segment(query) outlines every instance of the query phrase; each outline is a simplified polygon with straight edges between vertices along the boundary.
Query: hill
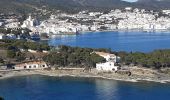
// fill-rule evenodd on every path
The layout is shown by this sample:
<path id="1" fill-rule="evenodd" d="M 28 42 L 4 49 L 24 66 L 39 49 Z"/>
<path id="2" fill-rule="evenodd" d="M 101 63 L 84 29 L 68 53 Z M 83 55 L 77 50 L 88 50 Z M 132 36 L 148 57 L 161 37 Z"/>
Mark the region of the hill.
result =
<path id="1" fill-rule="evenodd" d="M 123 8 L 128 6 L 141 8 L 158 10 L 163 9 L 170 9 L 170 1 L 168 0 L 140 0 L 137 2 L 131 3 L 119 0 L 0 0 L 0 12 L 7 13 L 11 12 L 18 13 L 26 13 L 35 12 L 35 10 L 40 8 L 46 7 L 46 9 L 50 10 L 55 9 L 62 10 L 68 12 L 76 12 L 81 10 L 85 10 L 102 11 L 115 8 Z"/>
<path id="2" fill-rule="evenodd" d="M 116 8 L 122 8 L 126 6 L 132 6 L 132 4 L 130 3 L 119 0 L 0 0 L 0 12 L 10 12 L 21 13 L 25 13 L 29 12 L 34 11 L 36 7 L 40 7 L 45 6 L 49 9 L 57 9 L 69 12 L 72 12 L 82 10 L 104 10 Z"/>
<path id="3" fill-rule="evenodd" d="M 139 0 L 138 2 L 134 3 L 136 6 L 142 7 L 142 6 L 150 9 L 157 10 L 166 9 L 170 9 L 170 0 Z"/>

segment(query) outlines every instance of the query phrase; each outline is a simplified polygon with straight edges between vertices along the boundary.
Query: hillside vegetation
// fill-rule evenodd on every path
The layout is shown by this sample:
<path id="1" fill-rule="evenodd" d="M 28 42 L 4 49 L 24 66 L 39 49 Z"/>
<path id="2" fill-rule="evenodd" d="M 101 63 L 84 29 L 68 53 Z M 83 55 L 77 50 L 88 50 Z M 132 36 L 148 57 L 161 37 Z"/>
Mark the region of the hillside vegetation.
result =
<path id="1" fill-rule="evenodd" d="M 37 9 L 41 9 L 45 7 L 48 10 L 52 11 L 56 10 L 60 10 L 72 13 L 75 12 L 77 12 L 81 10 L 86 10 L 99 11 L 103 11 L 115 8 L 120 8 L 120 9 L 128 6 L 141 8 L 150 9 L 166 9 L 170 8 L 170 1 L 168 0 L 163 0 L 159 1 L 155 0 L 139 0 L 139 2 L 131 3 L 119 0 L 0 0 L 0 12 L 7 13 L 13 12 L 16 13 L 22 13 L 20 14 L 27 13 L 35 12 Z"/>
<path id="2" fill-rule="evenodd" d="M 133 52 L 129 53 L 123 52 L 118 52 L 118 54 L 121 58 L 121 63 L 126 65 L 130 65 L 133 64 L 134 66 L 138 66 L 150 68 L 160 69 L 161 68 L 169 68 L 170 66 L 170 51 L 169 49 L 165 49 L 163 50 L 156 50 L 152 52 L 148 53 L 137 52 L 131 53 Z"/>

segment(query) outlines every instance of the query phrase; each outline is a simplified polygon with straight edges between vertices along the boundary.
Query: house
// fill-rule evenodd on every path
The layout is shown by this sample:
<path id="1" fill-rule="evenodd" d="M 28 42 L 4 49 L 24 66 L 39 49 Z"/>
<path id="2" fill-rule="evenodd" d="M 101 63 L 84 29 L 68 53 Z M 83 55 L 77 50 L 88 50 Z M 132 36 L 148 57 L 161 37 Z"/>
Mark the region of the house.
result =
<path id="1" fill-rule="evenodd" d="M 94 52 L 97 54 L 105 58 L 106 60 L 106 62 L 104 63 L 97 63 L 96 65 L 96 69 L 99 71 L 105 71 L 103 72 L 107 71 L 105 72 L 112 71 L 117 71 L 119 68 L 120 67 L 115 65 L 118 61 L 119 63 L 120 57 L 118 57 L 114 54 L 107 53 L 103 52 Z"/>
<path id="2" fill-rule="evenodd" d="M 29 16 L 28 19 L 25 20 L 21 26 L 23 28 L 28 28 L 33 27 L 39 25 L 39 21 L 37 19 L 33 18 L 31 17 L 33 16 Z"/>
<path id="3" fill-rule="evenodd" d="M 49 68 L 49 66 L 45 63 L 47 62 L 41 61 L 31 61 L 29 62 L 28 62 L 17 64 L 14 66 L 14 69 L 18 70 L 31 69 L 42 69 Z"/>
<path id="4" fill-rule="evenodd" d="M 28 49 L 28 52 L 34 53 L 38 53 L 37 52 L 36 50 Z"/>
<path id="5" fill-rule="evenodd" d="M 103 52 L 94 52 L 97 54 L 105 58 L 107 62 L 108 61 L 111 61 L 117 63 L 115 62 L 119 62 L 120 58 L 121 57 L 119 57 L 114 54 L 107 53 Z"/>
<path id="6" fill-rule="evenodd" d="M 4 23 L 5 22 L 0 22 L 0 26 L 2 26 Z"/>
<path id="7" fill-rule="evenodd" d="M 6 70 L 7 69 L 7 65 L 0 65 L 0 70 Z"/>
<path id="8" fill-rule="evenodd" d="M 105 63 L 100 63 L 96 64 L 96 69 L 99 71 L 117 71 L 119 68 L 119 66 L 115 66 L 115 63 L 113 62 L 107 62 Z"/>
<path id="9" fill-rule="evenodd" d="M 41 52 L 45 53 L 49 53 L 49 51 L 44 50 Z"/>
<path id="10" fill-rule="evenodd" d="M 132 7 L 126 7 L 125 10 L 127 11 L 131 11 L 132 9 Z"/>
<path id="11" fill-rule="evenodd" d="M 6 37 L 6 35 L 2 33 L 0 33 L 0 39 L 5 39 Z"/>
<path id="12" fill-rule="evenodd" d="M 18 28 L 20 24 L 20 22 L 11 22 L 7 24 L 4 26 L 7 28 Z"/>

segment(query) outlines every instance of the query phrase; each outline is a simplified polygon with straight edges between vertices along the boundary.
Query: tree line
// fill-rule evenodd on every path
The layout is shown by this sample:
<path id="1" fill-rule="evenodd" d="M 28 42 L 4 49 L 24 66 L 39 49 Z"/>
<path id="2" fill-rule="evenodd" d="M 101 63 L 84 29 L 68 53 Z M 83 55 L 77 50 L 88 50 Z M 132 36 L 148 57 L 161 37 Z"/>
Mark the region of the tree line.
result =
<path id="1" fill-rule="evenodd" d="M 61 45 L 61 46 L 58 47 L 58 50 L 55 50 L 48 55 L 43 58 L 44 60 L 52 65 L 55 65 L 65 67 L 72 66 L 77 67 L 75 66 L 80 67 L 95 67 L 96 65 L 96 63 L 104 62 L 106 61 L 105 58 L 102 57 L 92 52 L 95 51 L 108 51 L 109 53 L 109 50 L 105 49 L 95 49 L 87 48 L 73 47 Z"/>
<path id="2" fill-rule="evenodd" d="M 20 49 L 24 49 L 26 50 L 30 49 L 38 51 L 46 50 L 48 51 L 50 50 L 51 52 L 43 58 L 44 60 L 45 61 L 52 65 L 63 66 L 63 67 L 70 66 L 75 66 L 82 67 L 86 66 L 91 67 L 95 67 L 95 65 L 96 63 L 105 62 L 105 59 L 94 53 L 92 52 L 95 51 L 99 51 L 103 52 L 112 53 L 116 54 L 116 55 L 121 57 L 121 61 L 120 64 L 123 65 L 131 65 L 158 69 L 166 67 L 170 67 L 170 49 L 158 50 L 148 53 L 136 52 L 129 52 L 131 53 L 125 52 L 114 52 L 110 50 L 112 49 L 106 49 L 102 48 L 98 49 L 87 48 L 73 47 L 61 45 L 56 48 L 50 49 L 53 47 L 51 47 L 47 44 L 43 44 L 36 42 L 30 42 L 22 40 L 0 40 L 0 48 L 2 49 L 6 49 L 7 51 L 7 57 L 10 58 L 15 58 L 19 61 L 21 61 L 25 59 L 25 57 L 24 53 L 21 52 Z M 4 60 L 0 59 L 0 63 L 3 63 L 3 61 Z"/>
<path id="3" fill-rule="evenodd" d="M 158 69 L 166 67 L 170 67 L 170 49 L 166 49 L 164 50 L 156 50 L 152 52 L 148 53 L 136 52 L 129 52 L 131 53 L 123 52 L 118 52 L 117 55 L 121 57 L 121 63 L 127 65 L 133 64 L 135 67 L 135 65 L 138 66 L 150 68 L 153 68 Z"/>
<path id="4" fill-rule="evenodd" d="M 6 39 L 2 39 L 4 40 L 0 40 L 0 47 L 4 49 L 12 49 L 16 50 L 19 49 L 26 49 L 24 50 L 30 49 L 39 51 L 46 50 L 50 50 L 50 46 L 48 46 L 48 44 L 36 42 L 31 42 L 23 40 L 16 40 Z"/>
<path id="5" fill-rule="evenodd" d="M 29 50 L 27 49 L 35 50 L 40 52 L 44 50 L 50 51 L 48 50 L 50 50 L 50 46 L 47 45 L 49 44 L 43 44 L 35 42 L 30 42 L 22 40 L 10 40 L 4 39 L 6 40 L 0 40 L 0 48 L 3 49 L 7 50 L 7 58 L 14 58 L 18 60 L 16 61 L 21 61 L 25 60 L 26 56 L 25 58 L 25 53 L 22 53 L 21 50 Z"/>

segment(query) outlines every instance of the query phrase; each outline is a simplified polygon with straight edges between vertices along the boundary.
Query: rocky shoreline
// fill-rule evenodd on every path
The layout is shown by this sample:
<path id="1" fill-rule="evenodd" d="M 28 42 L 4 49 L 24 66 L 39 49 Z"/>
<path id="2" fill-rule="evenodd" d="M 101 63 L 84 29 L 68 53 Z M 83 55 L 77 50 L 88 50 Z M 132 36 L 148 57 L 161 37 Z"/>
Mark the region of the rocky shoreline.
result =
<path id="1" fill-rule="evenodd" d="M 1 69 L 0 74 L 0 79 L 4 79 L 19 76 L 36 75 L 43 75 L 47 76 L 62 77 L 66 76 L 77 77 L 83 77 L 94 78 L 98 78 L 114 80 L 124 81 L 133 82 L 146 81 L 151 82 L 168 83 L 170 82 L 170 77 L 169 75 L 159 74 L 154 71 L 153 72 L 145 73 L 142 72 L 143 75 L 140 75 L 140 73 L 136 71 L 137 69 L 135 68 L 135 73 L 133 72 L 134 68 L 133 70 L 132 68 L 132 75 L 130 76 L 126 74 L 123 74 L 111 72 L 99 72 L 95 69 L 93 69 L 90 71 L 84 71 L 84 69 L 82 68 L 75 68 L 73 69 L 69 68 L 71 69 L 67 69 L 49 70 L 26 70 L 18 71 L 14 70 L 2 71 Z M 148 70 L 151 71 L 153 70 Z"/>

